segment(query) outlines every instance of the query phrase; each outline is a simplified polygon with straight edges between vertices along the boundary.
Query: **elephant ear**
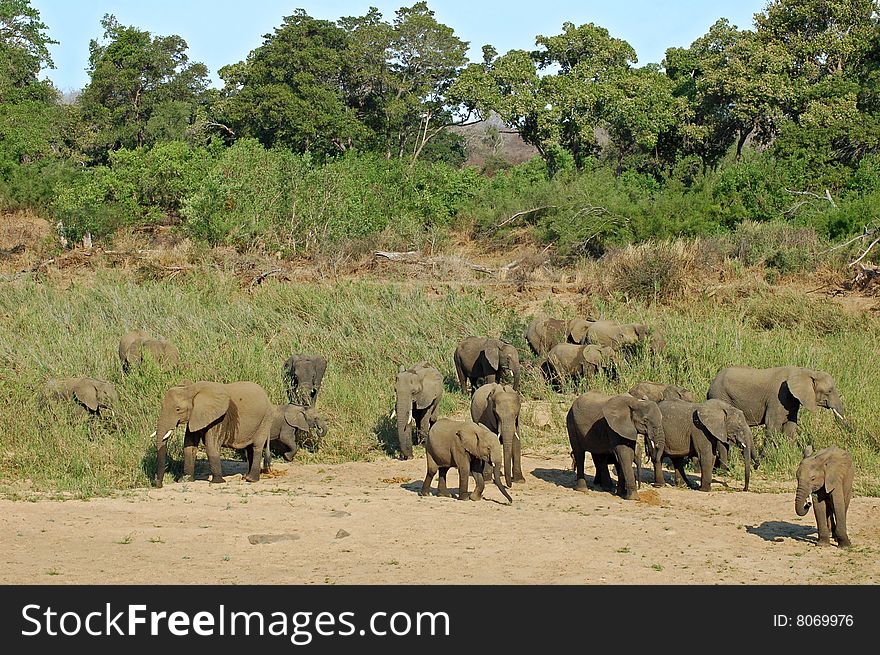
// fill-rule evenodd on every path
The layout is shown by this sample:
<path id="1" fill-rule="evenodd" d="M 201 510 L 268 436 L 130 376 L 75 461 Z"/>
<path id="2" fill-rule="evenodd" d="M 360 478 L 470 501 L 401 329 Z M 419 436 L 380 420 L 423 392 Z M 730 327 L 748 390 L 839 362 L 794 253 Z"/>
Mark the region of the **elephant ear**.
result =
<path id="1" fill-rule="evenodd" d="M 595 370 L 599 370 L 601 367 L 603 356 L 601 352 L 599 352 L 594 348 L 585 348 L 582 352 L 582 357 L 585 363 L 591 365 Z M 583 372 L 587 373 L 592 372 L 586 370 Z"/>
<path id="2" fill-rule="evenodd" d="M 702 404 L 696 408 L 696 416 L 700 424 L 702 424 L 719 442 L 728 443 L 728 437 L 725 423 L 726 415 L 724 411 L 721 407 L 706 404 Z"/>
<path id="3" fill-rule="evenodd" d="M 192 432 L 200 431 L 224 416 L 229 408 L 231 399 L 224 389 L 213 387 L 208 387 L 197 392 L 193 399 L 193 408 L 188 423 L 188 429 Z"/>
<path id="4" fill-rule="evenodd" d="M 589 323 L 581 319 L 574 319 L 569 323 L 568 336 L 571 342 L 581 344 L 585 342 L 587 335 Z"/>
<path id="5" fill-rule="evenodd" d="M 829 458 L 824 465 L 824 486 L 827 493 L 833 492 L 841 483 L 843 475 L 843 468 L 834 458 Z"/>
<path id="6" fill-rule="evenodd" d="M 413 400 L 414 400 L 417 409 L 426 409 L 434 401 L 430 390 L 426 389 L 423 379 L 419 378 L 417 386 L 414 390 Z"/>
<path id="7" fill-rule="evenodd" d="M 315 361 L 315 380 L 318 381 L 322 380 L 327 368 L 328 364 L 327 360 L 322 357 L 317 357 Z"/>
<path id="8" fill-rule="evenodd" d="M 283 415 L 286 423 L 291 427 L 308 432 L 310 428 L 304 413 L 302 409 L 298 407 L 290 405 L 286 405 L 283 411 Z"/>
<path id="9" fill-rule="evenodd" d="M 632 414 L 630 405 L 624 397 L 618 396 L 607 401 L 603 409 L 603 416 L 611 429 L 625 439 L 635 442 L 638 434 L 632 418 Z M 637 400 L 633 402 L 647 402 Z"/>
<path id="10" fill-rule="evenodd" d="M 94 384 L 87 380 L 80 380 L 75 386 L 73 392 L 76 399 L 90 410 L 94 412 L 98 410 L 98 403 L 97 390 Z"/>
<path id="11" fill-rule="evenodd" d="M 790 392 L 808 410 L 813 411 L 817 411 L 816 397 L 813 379 L 809 372 L 803 369 L 798 369 L 789 376 L 786 381 Z"/>
<path id="12" fill-rule="evenodd" d="M 496 370 L 499 368 L 500 360 L 500 349 L 497 343 L 488 343 L 484 349 L 484 353 L 488 363 L 491 368 Z"/>
<path id="13" fill-rule="evenodd" d="M 475 456 L 478 451 L 478 437 L 475 430 L 467 428 L 463 428 L 456 431 L 456 436 L 460 442 L 463 449 L 470 455 Z"/>

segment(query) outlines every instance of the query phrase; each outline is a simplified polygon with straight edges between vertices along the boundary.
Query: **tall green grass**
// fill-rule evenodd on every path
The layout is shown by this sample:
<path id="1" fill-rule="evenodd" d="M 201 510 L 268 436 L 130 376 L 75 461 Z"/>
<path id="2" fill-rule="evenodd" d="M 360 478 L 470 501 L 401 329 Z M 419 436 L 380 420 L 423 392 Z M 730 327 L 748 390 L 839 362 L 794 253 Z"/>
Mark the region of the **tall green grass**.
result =
<path id="1" fill-rule="evenodd" d="M 838 444 L 851 450 L 858 470 L 858 492 L 880 494 L 880 421 L 876 416 L 880 395 L 875 384 L 879 328 L 876 318 L 846 315 L 833 303 L 780 294 L 725 301 L 705 299 L 673 306 L 594 299 L 594 312 L 624 321 L 640 320 L 662 327 L 670 346 L 660 357 L 640 352 L 622 367 L 619 380 L 599 378 L 570 385 L 561 396 L 545 385 L 521 335 L 530 317 L 518 314 L 487 291 L 432 291 L 397 283 L 284 284 L 269 280 L 260 287 L 243 289 L 233 275 L 208 270 L 169 282 L 136 283 L 117 271 L 102 271 L 90 282 L 75 282 L 68 288 L 25 280 L 2 284 L 0 297 L 0 479 L 12 490 L 29 480 L 29 488 L 86 496 L 149 484 L 154 454 L 152 439 L 164 389 L 182 380 L 252 380 L 264 386 L 275 403 L 283 400 L 281 364 L 292 352 L 322 353 L 330 362 L 317 406 L 331 426 L 320 452 L 297 454 L 298 459 L 328 463 L 386 458 L 397 440 L 389 415 L 394 399 L 393 381 L 399 365 L 427 359 L 442 371 L 448 384 L 441 412 L 467 414 L 469 399 L 458 391 L 451 354 L 459 340 L 470 334 L 500 336 L 517 344 L 524 364 L 524 393 L 529 401 L 550 401 L 555 408 L 551 425 L 538 431 L 526 421 L 524 438 L 528 451 L 567 449 L 563 412 L 576 394 L 591 387 L 623 393 L 641 379 L 682 384 L 703 397 L 714 374 L 726 365 L 745 364 L 761 367 L 794 364 L 826 370 L 836 377 L 855 431 L 844 434 L 827 412 L 802 413 L 800 441 L 773 449 L 760 470 L 762 475 L 791 480 L 803 444 Z M 38 391 L 46 378 L 84 375 L 114 381 L 121 399 L 114 412 L 93 418 L 66 403 L 45 404 Z M 150 364 L 123 376 L 115 351 L 121 334 L 138 327 L 176 343 L 183 360 L 177 370 L 164 371 Z M 547 304 L 546 311 L 561 316 L 574 313 L 568 306 Z M 178 435 L 172 455 L 180 456 Z"/>

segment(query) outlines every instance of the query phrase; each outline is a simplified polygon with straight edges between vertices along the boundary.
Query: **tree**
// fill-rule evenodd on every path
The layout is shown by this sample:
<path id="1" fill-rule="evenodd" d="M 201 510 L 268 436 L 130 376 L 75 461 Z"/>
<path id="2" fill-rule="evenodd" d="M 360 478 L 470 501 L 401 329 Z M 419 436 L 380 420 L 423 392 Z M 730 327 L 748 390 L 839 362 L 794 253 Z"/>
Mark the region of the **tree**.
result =
<path id="1" fill-rule="evenodd" d="M 218 111 L 239 135 L 256 137 L 265 146 L 281 145 L 301 152 L 308 151 L 325 155 L 343 152 L 359 145 L 370 138 L 369 130 L 358 120 L 357 112 L 349 106 L 343 88 L 344 74 L 347 69 L 348 38 L 345 31 L 330 21 L 315 19 L 298 9 L 293 15 L 287 16 L 273 34 L 265 34 L 263 44 L 249 54 L 246 60 L 220 69 L 220 74 L 225 83 L 224 98 L 218 105 Z"/>
<path id="2" fill-rule="evenodd" d="M 0 0 L 0 102 L 15 102 L 26 99 L 47 102 L 55 96 L 54 90 L 49 83 L 40 83 L 37 76 L 43 68 L 55 68 L 47 46 L 58 43 L 47 36 L 48 27 L 41 21 L 39 11 L 30 6 L 30 0 Z"/>
<path id="3" fill-rule="evenodd" d="M 188 61 L 186 41 L 178 36 L 154 36 L 135 27 L 122 26 L 113 15 L 105 15 L 101 22 L 104 29 L 103 44 L 95 39 L 90 42 L 89 74 L 91 79 L 79 99 L 85 115 L 98 128 L 97 155 L 103 158 L 109 150 L 138 147 L 171 136 L 179 137 L 185 132 L 202 100 L 207 88 L 207 68 L 201 63 Z"/>

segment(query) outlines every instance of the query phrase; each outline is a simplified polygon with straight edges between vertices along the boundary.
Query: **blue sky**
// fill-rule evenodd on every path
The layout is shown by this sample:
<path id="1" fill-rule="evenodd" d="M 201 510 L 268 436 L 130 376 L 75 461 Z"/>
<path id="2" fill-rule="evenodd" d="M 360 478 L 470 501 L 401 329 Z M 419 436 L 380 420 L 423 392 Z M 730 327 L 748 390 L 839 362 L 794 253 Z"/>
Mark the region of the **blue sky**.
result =
<path id="1" fill-rule="evenodd" d="M 87 83 L 88 41 L 101 36 L 100 18 L 110 12 L 124 25 L 133 25 L 159 35 L 178 34 L 188 42 L 190 59 L 207 64 L 215 84 L 219 81 L 216 72 L 221 66 L 241 60 L 262 42 L 262 36 L 280 25 L 282 18 L 300 7 L 313 17 L 334 20 L 342 16 L 361 15 L 375 5 L 389 21 L 400 6 L 411 6 L 417 0 L 322 0 L 133 0 L 32 0 L 31 5 L 39 10 L 52 38 L 61 42 L 51 50 L 57 68 L 45 73 L 61 91 L 75 90 Z M 521 2 L 517 0 L 427 0 L 437 19 L 453 28 L 459 37 L 471 43 L 470 58 L 479 61 L 483 44 L 491 43 L 501 53 L 516 48 L 532 49 L 535 36 L 560 34 L 563 21 L 579 24 L 592 22 L 607 28 L 612 35 L 627 40 L 636 50 L 640 64 L 661 61 L 667 46 L 686 46 L 703 34 L 717 18 L 726 17 L 741 28 L 753 27 L 752 16 L 766 6 L 766 0 L 724 0 L 715 2 L 696 0 L 546 0 L 542 2 Z"/>

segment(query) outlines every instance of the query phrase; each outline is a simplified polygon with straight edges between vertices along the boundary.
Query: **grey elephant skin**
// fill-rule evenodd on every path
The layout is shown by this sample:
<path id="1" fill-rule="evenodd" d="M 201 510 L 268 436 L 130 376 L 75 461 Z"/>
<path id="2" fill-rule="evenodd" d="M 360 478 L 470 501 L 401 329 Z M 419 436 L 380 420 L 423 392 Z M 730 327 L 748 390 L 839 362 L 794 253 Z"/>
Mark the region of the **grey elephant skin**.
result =
<path id="1" fill-rule="evenodd" d="M 502 457 L 502 447 L 497 435 L 484 426 L 472 421 L 460 421 L 444 418 L 437 421 L 431 429 L 425 444 L 427 467 L 426 477 L 419 493 L 422 497 L 429 495 L 431 482 L 439 471 L 438 496 L 450 497 L 446 481 L 448 470 L 453 467 L 457 468 L 459 477 L 458 500 L 481 500 L 484 488 L 483 468 L 487 464 L 492 466 L 494 483 L 508 501 L 512 503 L 512 498 L 502 484 L 500 477 L 500 468 Z M 468 482 L 470 477 L 474 478 L 476 485 L 475 491 L 468 495 Z"/>
<path id="2" fill-rule="evenodd" d="M 577 318 L 565 320 L 545 317 L 539 317 L 530 322 L 524 334 L 525 338 L 534 354 L 543 357 L 556 345 L 562 343 L 583 344 L 586 340 L 588 328 L 592 323 L 591 319 Z"/>
<path id="3" fill-rule="evenodd" d="M 812 502 L 818 530 L 818 544 L 829 545 L 832 535 L 842 549 L 851 547 L 851 542 L 848 536 L 846 516 L 852 496 L 852 486 L 854 474 L 852 459 L 847 451 L 836 446 L 832 446 L 812 454 L 809 448 L 804 452 L 805 456 L 797 470 L 797 488 L 795 502 L 795 510 L 798 516 L 805 516 L 810 507 L 809 498 L 812 493 Z"/>
<path id="4" fill-rule="evenodd" d="M 317 355 L 294 354 L 286 360 L 283 366 L 283 380 L 290 403 L 303 404 L 314 406 L 329 362 L 323 356 Z"/>
<path id="5" fill-rule="evenodd" d="M 421 437 L 425 438 L 439 416 L 439 406 L 443 392 L 443 377 L 440 371 L 426 362 L 420 362 L 408 368 L 401 366 L 395 381 L 396 405 L 392 416 L 396 418 L 396 427 L 401 458 L 405 460 L 413 457 L 412 425 L 415 424 Z"/>
<path id="6" fill-rule="evenodd" d="M 654 465 L 655 486 L 663 487 L 665 483 L 661 463 L 664 455 L 670 458 L 681 479 L 693 488 L 698 488 L 690 482 L 684 469 L 685 459 L 697 455 L 701 471 L 700 491 L 708 492 L 710 488 L 718 443 L 742 447 L 745 473 L 744 491 L 748 491 L 754 448 L 750 429 L 742 411 L 720 400 L 711 400 L 701 403 L 695 403 L 678 400 L 663 400 L 658 405 L 662 416 L 665 441 L 663 449 L 651 448 L 650 456 Z"/>
<path id="7" fill-rule="evenodd" d="M 680 386 L 651 382 L 640 382 L 633 386 L 628 392 L 631 396 L 644 400 L 648 400 L 659 403 L 664 400 L 683 400 L 689 402 L 697 402 L 692 392 Z"/>
<path id="8" fill-rule="evenodd" d="M 316 449 L 328 431 L 327 424 L 314 408 L 307 405 L 283 404 L 274 407 L 272 424 L 270 432 L 270 445 L 269 450 L 273 454 L 279 454 L 288 462 L 293 460 L 300 447 L 311 444 Z M 264 468 L 269 468 L 268 451 L 264 458 Z M 310 438 L 313 433 L 316 439 Z"/>
<path id="9" fill-rule="evenodd" d="M 499 436 L 502 444 L 505 482 L 508 487 L 517 482 L 524 483 L 525 479 L 522 472 L 521 455 L 521 430 L 519 422 L 522 400 L 520 394 L 512 386 L 494 383 L 481 386 L 473 396 L 471 402 L 471 416 L 473 421 L 484 426 Z"/>
<path id="10" fill-rule="evenodd" d="M 71 378 L 48 379 L 43 388 L 43 395 L 46 400 L 59 399 L 73 400 L 92 413 L 99 414 L 101 410 L 111 408 L 119 399 L 114 385 L 108 381 L 87 377 L 75 377 Z"/>
<path id="11" fill-rule="evenodd" d="M 156 430 L 157 466 L 156 487 L 162 487 L 165 470 L 167 442 L 179 424 L 187 426 L 184 441 L 184 475 L 191 480 L 194 474 L 195 459 L 199 443 L 204 442 L 208 457 L 212 483 L 224 483 L 219 448 L 227 447 L 246 451 L 249 470 L 244 479 L 250 483 L 260 480 L 260 454 L 268 445 L 275 409 L 264 389 L 255 383 L 243 381 L 226 384 L 202 381 L 170 387 L 164 396 Z"/>
<path id="12" fill-rule="evenodd" d="M 473 336 L 464 339 L 455 350 L 454 361 L 460 388 L 467 394 L 469 381 L 471 394 L 482 384 L 501 382 L 504 375 L 509 372 L 512 376 L 514 389 L 520 390 L 520 369 L 519 354 L 514 346 L 499 339 Z"/>
<path id="13" fill-rule="evenodd" d="M 610 396 L 597 392 L 587 392 L 575 400 L 566 417 L 566 421 L 576 475 L 575 490 L 587 492 L 587 483 L 584 473 L 585 453 L 591 453 L 596 469 L 595 484 L 602 488 L 611 488 L 612 484 L 607 466 L 614 463 L 618 477 L 617 494 L 626 499 L 633 499 L 636 493 L 636 480 L 633 473 L 633 462 L 637 465 L 637 474 L 640 478 L 640 462 L 635 456 L 637 440 L 639 433 L 661 450 L 666 446 L 660 410 L 657 403 L 637 399 L 627 394 Z"/>
<path id="14" fill-rule="evenodd" d="M 140 364 L 143 360 L 145 355 L 149 355 L 153 360 L 163 366 L 176 366 L 179 362 L 179 351 L 173 344 L 164 339 L 155 339 L 146 332 L 141 330 L 137 330 L 128 333 L 121 338 L 118 348 L 118 353 L 122 366 L 123 372 L 127 372 L 133 366 Z"/>
<path id="15" fill-rule="evenodd" d="M 832 410 L 847 427 L 843 405 L 834 378 L 828 373 L 800 367 L 790 366 L 765 369 L 738 366 L 723 369 L 716 375 L 709 388 L 706 398 L 723 400 L 742 410 L 750 426 L 764 425 L 768 434 L 782 433 L 792 441 L 796 433 L 798 414 L 801 407 L 814 412 L 819 406 Z"/>
<path id="16" fill-rule="evenodd" d="M 641 323 L 632 323 L 622 324 L 609 320 L 604 320 L 590 323 L 585 341 L 598 345 L 607 346 L 619 350 L 629 350 L 643 343 L 648 344 L 653 352 L 658 353 L 665 350 L 667 344 L 661 332 L 657 329 Z"/>
<path id="17" fill-rule="evenodd" d="M 591 344 L 582 345 L 562 343 L 553 347 L 540 365 L 542 371 L 547 381 L 558 386 L 566 379 L 589 378 L 603 371 L 615 374 L 615 351 L 610 347 Z"/>

